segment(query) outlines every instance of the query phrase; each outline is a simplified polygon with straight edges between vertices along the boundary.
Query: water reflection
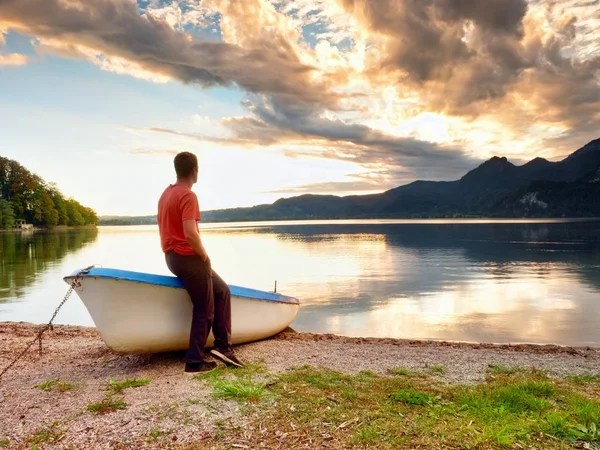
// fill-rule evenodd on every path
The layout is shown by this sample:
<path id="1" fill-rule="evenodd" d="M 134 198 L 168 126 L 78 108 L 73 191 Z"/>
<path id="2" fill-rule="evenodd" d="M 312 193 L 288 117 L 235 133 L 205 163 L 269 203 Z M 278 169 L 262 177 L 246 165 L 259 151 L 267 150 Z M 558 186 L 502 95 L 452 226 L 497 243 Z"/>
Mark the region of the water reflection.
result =
<path id="1" fill-rule="evenodd" d="M 301 330 L 318 330 L 358 336 L 385 336 L 503 342 L 556 342 L 581 345 L 599 343 L 600 283 L 600 239 L 596 222 L 588 223 L 521 224 L 370 225 L 340 226 L 306 226 L 267 228 L 253 231 L 260 233 L 274 233 L 280 241 L 304 248 L 303 256 L 310 255 L 313 278 L 322 280 L 316 290 L 314 283 L 288 280 L 293 286 L 292 291 L 304 294 L 304 305 L 294 327 Z M 339 249 L 347 250 L 341 266 L 330 254 L 339 254 Z M 298 257 L 290 246 L 290 258 Z"/>
<path id="2" fill-rule="evenodd" d="M 315 224 L 254 224 L 204 225 L 201 232 L 215 268 L 228 283 L 271 291 L 276 279 L 278 291 L 301 298 L 302 306 L 293 327 L 300 331 L 327 332 L 357 336 L 442 339 L 497 342 L 529 342 L 586 345 L 600 345 L 600 221 L 582 222 L 495 223 L 383 222 L 336 223 L 326 222 Z M 86 239 L 62 236 L 63 250 L 58 250 L 53 260 L 50 244 L 16 244 L 18 254 L 26 260 L 20 276 L 2 274 L 2 286 L 15 292 L 1 298 L 21 295 L 21 302 L 6 303 L 0 310 L 0 320 L 22 320 L 42 322 L 47 319 L 67 288 L 61 277 L 78 268 L 93 264 L 152 273 L 168 274 L 155 226 L 140 227 L 100 227 L 98 234 Z M 80 300 L 67 303 L 57 319 L 58 323 L 93 325 Z M 29 280 L 17 295 L 15 279 Z M 33 255 L 49 254 L 39 262 Z"/>
<path id="3" fill-rule="evenodd" d="M 66 255 L 82 248 L 96 239 L 98 232 L 96 228 L 87 228 L 83 229 L 72 229 L 52 231 L 40 231 L 4 232 L 0 233 L 0 303 L 11 301 L 23 297 L 27 287 L 36 283 L 45 271 L 61 262 Z"/>

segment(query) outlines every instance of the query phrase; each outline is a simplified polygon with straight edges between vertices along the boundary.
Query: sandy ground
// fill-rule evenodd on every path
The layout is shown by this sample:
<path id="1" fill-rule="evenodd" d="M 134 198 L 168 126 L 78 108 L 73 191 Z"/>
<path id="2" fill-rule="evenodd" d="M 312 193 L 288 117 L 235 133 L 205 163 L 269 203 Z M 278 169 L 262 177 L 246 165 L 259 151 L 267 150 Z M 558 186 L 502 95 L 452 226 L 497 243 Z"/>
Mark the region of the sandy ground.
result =
<path id="1" fill-rule="evenodd" d="M 237 421 L 241 416 L 237 402 L 214 399 L 206 385 L 183 374 L 183 353 L 170 353 L 157 355 L 119 355 L 110 351 L 93 328 L 56 326 L 53 332 L 45 333 L 43 354 L 39 354 L 36 346 L 14 367 L 0 379 L 0 447 L 49 449 L 86 448 L 105 449 L 182 447 L 213 435 L 217 421 Z M 286 331 L 271 339 L 235 347 L 241 360 L 264 364 L 272 375 L 306 363 L 314 367 L 326 367 L 348 373 L 370 370 L 384 375 L 391 368 L 400 366 L 412 369 L 424 369 L 435 364 L 443 365 L 446 373 L 435 375 L 439 380 L 449 383 L 475 383 L 483 381 L 488 367 L 495 364 L 517 367 L 533 367 L 547 371 L 552 376 L 588 373 L 600 375 L 600 348 L 580 348 L 553 346 L 473 344 L 385 339 L 353 338 Z M 35 335 L 40 326 L 23 323 L 0 323 L 0 372 L 16 356 Z M 106 386 L 111 378 L 120 381 L 133 378 L 151 380 L 147 386 L 126 389 L 121 396 L 128 408 L 96 416 L 86 407 L 107 397 Z M 56 389 L 48 392 L 35 388 L 35 384 L 55 379 L 75 385 L 73 390 L 60 392 Z"/>

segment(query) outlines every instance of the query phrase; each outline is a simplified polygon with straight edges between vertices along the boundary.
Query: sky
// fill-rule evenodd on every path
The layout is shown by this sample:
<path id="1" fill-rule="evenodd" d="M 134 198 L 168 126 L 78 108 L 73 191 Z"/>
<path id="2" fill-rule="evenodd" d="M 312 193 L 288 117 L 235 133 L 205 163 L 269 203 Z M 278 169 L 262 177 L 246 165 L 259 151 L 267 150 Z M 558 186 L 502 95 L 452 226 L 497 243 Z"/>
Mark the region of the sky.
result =
<path id="1" fill-rule="evenodd" d="M 175 181 L 172 158 L 182 150 L 198 155 L 201 175 L 194 188 L 203 210 L 257 205 L 305 193 L 343 195 L 376 193 L 417 180 L 455 180 L 493 156 L 504 156 L 517 165 L 537 157 L 558 161 L 600 135 L 600 0 L 206 0 L 0 0 L 0 155 L 13 159 L 100 215 L 155 215 L 158 198 L 167 185 Z"/>

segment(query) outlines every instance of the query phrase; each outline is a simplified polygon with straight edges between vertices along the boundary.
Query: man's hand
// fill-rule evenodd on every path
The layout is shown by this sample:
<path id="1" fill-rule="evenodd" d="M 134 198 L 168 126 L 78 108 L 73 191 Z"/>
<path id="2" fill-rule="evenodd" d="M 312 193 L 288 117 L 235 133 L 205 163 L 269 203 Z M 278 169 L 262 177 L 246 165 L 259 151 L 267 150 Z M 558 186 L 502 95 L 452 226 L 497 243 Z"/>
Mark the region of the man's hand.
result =
<path id="1" fill-rule="evenodd" d="M 194 220 L 183 220 L 183 229 L 185 238 L 188 243 L 197 254 L 201 257 L 203 261 L 207 261 L 208 255 L 202 243 L 198 229 L 197 222 Z"/>

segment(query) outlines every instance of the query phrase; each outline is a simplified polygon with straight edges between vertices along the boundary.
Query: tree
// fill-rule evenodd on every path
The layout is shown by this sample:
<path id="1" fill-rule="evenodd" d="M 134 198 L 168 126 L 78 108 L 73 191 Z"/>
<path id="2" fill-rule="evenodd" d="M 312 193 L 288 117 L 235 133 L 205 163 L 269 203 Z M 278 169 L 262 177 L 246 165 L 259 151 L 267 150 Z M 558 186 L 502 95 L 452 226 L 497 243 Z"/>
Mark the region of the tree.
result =
<path id="1" fill-rule="evenodd" d="M 37 226 L 48 227 L 53 227 L 57 225 L 65 225 L 78 226 L 91 224 L 96 225 L 98 221 L 95 211 L 80 204 L 74 199 L 65 199 L 55 184 L 48 184 L 39 176 L 30 172 L 16 161 L 0 157 L 0 198 L 4 202 L 0 208 L 0 228 L 9 228 L 14 226 L 15 219 L 23 219 Z"/>
<path id="2" fill-rule="evenodd" d="M 50 196 L 47 192 L 43 192 L 40 202 L 42 211 L 42 221 L 45 226 L 49 227 L 53 227 L 59 224 L 59 213 L 56 209 L 53 201 Z"/>
<path id="3" fill-rule="evenodd" d="M 86 224 L 85 220 L 80 211 L 79 208 L 80 205 L 73 199 L 69 199 L 67 202 L 67 210 L 69 221 L 68 225 L 73 226 L 81 226 Z"/>
<path id="4" fill-rule="evenodd" d="M 56 185 L 52 183 L 48 187 L 49 196 L 52 200 L 54 204 L 58 214 L 58 225 L 68 225 L 69 219 L 67 208 L 67 204 L 62 194 L 58 189 Z"/>
<path id="5" fill-rule="evenodd" d="M 0 202 L 0 228 L 5 229 L 14 228 L 15 224 L 15 217 L 13 209 L 11 205 L 7 200 L 1 199 Z"/>
<path id="6" fill-rule="evenodd" d="M 98 218 L 96 213 L 93 209 L 86 207 L 82 207 L 81 209 L 81 213 L 84 219 L 86 225 L 89 224 L 97 225 L 98 223 Z"/>

